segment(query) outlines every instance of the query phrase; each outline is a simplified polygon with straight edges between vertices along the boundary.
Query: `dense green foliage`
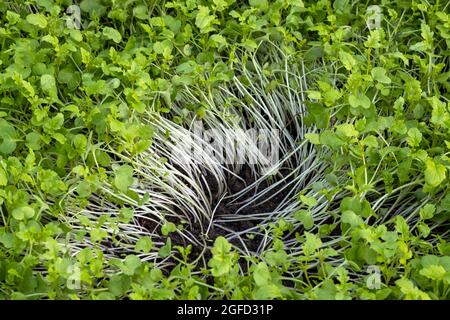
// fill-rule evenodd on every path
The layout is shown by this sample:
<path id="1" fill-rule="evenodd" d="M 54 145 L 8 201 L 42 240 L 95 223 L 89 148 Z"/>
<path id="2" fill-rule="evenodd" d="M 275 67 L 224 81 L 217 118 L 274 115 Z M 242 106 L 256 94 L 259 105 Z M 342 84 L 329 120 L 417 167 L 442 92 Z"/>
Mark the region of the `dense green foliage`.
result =
<path id="1" fill-rule="evenodd" d="M 450 247 L 449 240 L 450 196 L 448 181 L 450 166 L 450 85 L 450 4 L 445 1 L 414 1 L 282 0 L 159 0 L 80 0 L 82 28 L 70 26 L 69 0 L 0 0 L 0 299 L 220 299 L 224 298 L 341 299 L 450 299 Z M 261 256 L 244 256 L 222 237 L 216 238 L 205 267 L 188 256 L 192 248 L 172 247 L 170 240 L 159 252 L 160 257 L 173 256 L 173 268 L 159 268 L 157 262 L 141 260 L 139 253 L 152 251 L 152 238 L 140 237 L 133 253 L 121 258 L 107 256 L 99 247 L 107 235 L 101 225 L 114 229 L 118 223 L 132 219 L 134 213 L 124 205 L 120 217 L 104 215 L 97 220 L 77 216 L 81 228 L 73 229 L 73 217 L 67 216 L 67 207 L 87 205 L 93 195 L 108 196 L 103 187 L 141 202 L 151 201 L 129 189 L 135 180 L 133 163 L 126 163 L 152 145 L 153 129 L 142 121 L 143 115 L 160 114 L 180 124 L 193 115 L 204 116 L 207 103 L 184 104 L 183 112 L 175 112 L 172 107 L 185 98 L 186 89 L 194 96 L 214 96 L 217 88 L 237 75 L 234 67 L 254 55 L 266 55 L 274 45 L 310 71 L 306 122 L 321 130 L 306 137 L 316 146 L 330 166 L 326 174 L 328 186 L 310 186 L 330 201 L 325 209 L 330 219 L 316 227 L 311 211 L 321 200 L 299 195 L 304 208 L 291 215 L 305 226 L 296 236 L 298 247 L 296 254 L 285 249 L 283 236 L 292 230 L 292 223 L 283 219 L 272 225 L 273 247 Z M 378 3 L 383 13 L 380 29 L 367 27 L 367 7 Z M 367 288 L 368 267 L 374 265 L 380 268 L 381 287 Z M 93 245 L 73 252 L 73 243 L 82 242 L 87 238 Z M 167 222 L 161 232 L 169 236 L 178 226 Z M 269 60 L 265 66 L 268 73 L 277 63 Z"/>

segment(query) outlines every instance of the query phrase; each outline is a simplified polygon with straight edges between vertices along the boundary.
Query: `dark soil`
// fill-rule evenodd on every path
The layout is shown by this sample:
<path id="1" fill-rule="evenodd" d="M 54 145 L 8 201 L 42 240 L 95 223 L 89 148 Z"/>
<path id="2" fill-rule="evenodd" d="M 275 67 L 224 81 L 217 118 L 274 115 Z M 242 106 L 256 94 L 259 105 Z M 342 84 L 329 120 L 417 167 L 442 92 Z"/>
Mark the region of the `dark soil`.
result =
<path id="1" fill-rule="evenodd" d="M 270 200 L 265 201 L 267 198 L 262 197 L 253 203 L 238 211 L 244 204 L 249 202 L 254 198 L 255 194 L 267 188 L 270 182 L 265 180 L 258 186 L 253 187 L 244 194 L 235 202 L 228 200 L 223 200 L 219 203 L 220 199 L 217 183 L 212 175 L 206 175 L 203 187 L 209 189 L 212 195 L 211 207 L 216 208 L 214 220 L 225 220 L 238 213 L 240 216 L 247 215 L 253 215 L 257 213 L 264 213 L 274 211 L 288 193 L 289 189 L 281 190 L 285 184 L 279 186 L 266 195 Z M 249 220 L 233 221 L 228 222 L 224 221 L 219 225 L 217 223 L 213 224 L 205 238 L 212 244 L 217 237 L 230 235 L 226 229 L 236 232 L 244 231 L 257 226 L 260 220 Z M 227 195 L 237 194 L 248 186 L 255 182 L 256 178 L 252 174 L 252 169 L 247 165 L 242 168 L 238 175 L 241 179 L 231 176 L 227 182 Z M 252 239 L 243 235 L 241 238 L 247 248 L 256 253 L 263 237 L 255 229 L 252 234 Z M 208 229 L 208 223 L 206 220 L 202 226 L 197 223 L 191 223 L 189 227 L 189 231 L 193 236 L 200 235 L 203 231 Z M 138 223 L 144 228 L 152 232 L 161 227 L 157 223 L 147 219 L 139 218 Z M 173 246 L 181 246 L 186 247 L 189 243 L 179 234 L 175 232 L 170 235 Z M 193 245 L 190 257 L 194 261 L 201 253 L 202 248 Z M 237 247 L 244 248 L 242 243 L 238 238 L 234 238 L 229 241 Z M 167 220 L 177 224 L 180 222 L 168 216 Z M 284 176 L 286 172 L 280 174 Z"/>
<path id="2" fill-rule="evenodd" d="M 262 191 L 268 187 L 269 183 L 265 181 L 258 186 L 253 187 L 244 194 L 235 202 L 225 200 L 218 204 L 219 199 L 215 198 L 211 206 L 216 207 L 215 219 L 224 220 L 238 213 L 241 216 L 247 215 L 251 216 L 258 213 L 265 213 L 274 211 L 287 194 L 288 190 L 281 190 L 284 184 L 276 188 L 271 192 L 260 198 L 256 201 L 247 206 L 238 212 L 239 209 L 245 204 L 252 201 L 256 194 Z M 251 168 L 248 166 L 244 166 L 239 175 L 244 181 L 238 179 L 233 176 L 228 182 L 228 194 L 237 194 L 257 180 L 251 174 Z M 222 226 L 230 230 L 237 232 L 244 231 L 257 226 L 260 221 L 252 219 L 238 221 L 222 222 Z M 262 239 L 261 235 L 256 232 L 252 234 L 253 240 L 244 236 L 242 238 L 247 248 L 252 251 L 256 252 Z M 217 226 L 210 229 L 209 238 L 211 239 L 228 234 L 229 232 Z M 238 247 L 242 247 L 242 243 L 238 238 L 233 238 L 230 242 Z M 265 201 L 269 196 L 272 199 Z"/>

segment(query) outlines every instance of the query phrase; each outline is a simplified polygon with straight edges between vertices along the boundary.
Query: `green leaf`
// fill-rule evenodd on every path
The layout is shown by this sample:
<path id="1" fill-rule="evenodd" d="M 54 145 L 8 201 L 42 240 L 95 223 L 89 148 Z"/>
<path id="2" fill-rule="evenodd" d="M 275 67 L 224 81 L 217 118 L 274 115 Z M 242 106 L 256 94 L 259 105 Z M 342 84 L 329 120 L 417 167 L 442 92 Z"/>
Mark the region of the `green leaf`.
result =
<path id="1" fill-rule="evenodd" d="M 102 34 L 108 39 L 112 40 L 116 43 L 120 43 L 122 40 L 122 36 L 120 33 L 120 32 L 113 28 L 109 27 L 104 27 L 103 30 Z"/>
<path id="2" fill-rule="evenodd" d="M 348 101 L 351 107 L 355 108 L 362 107 L 363 109 L 367 109 L 370 108 L 371 104 L 371 102 L 369 98 L 365 95 L 364 94 L 356 96 L 352 94 L 351 94 L 348 99 Z"/>
<path id="3" fill-rule="evenodd" d="M 196 70 L 197 64 L 194 60 L 189 60 L 183 63 L 182 63 L 176 67 L 176 72 L 179 73 L 188 74 L 186 73 L 191 73 Z"/>
<path id="4" fill-rule="evenodd" d="M 339 52 L 339 57 L 342 63 L 347 70 L 352 70 L 356 65 L 357 67 L 357 63 L 356 61 L 351 54 L 342 50 L 340 51 Z"/>
<path id="5" fill-rule="evenodd" d="M 199 5 L 199 10 L 196 16 L 195 25 L 199 28 L 201 33 L 206 33 L 214 30 L 213 24 L 215 21 L 215 15 L 210 15 L 210 10 L 208 7 Z"/>
<path id="6" fill-rule="evenodd" d="M 406 100 L 411 101 L 416 101 L 420 100 L 422 92 L 420 81 L 410 76 L 406 76 L 404 87 L 405 91 L 405 96 Z"/>
<path id="7" fill-rule="evenodd" d="M 382 47 L 382 43 L 381 42 L 384 36 L 384 30 L 382 29 L 378 29 L 370 31 L 370 34 L 368 38 L 364 43 L 365 46 L 369 48 L 380 48 Z"/>
<path id="8" fill-rule="evenodd" d="M 305 138 L 313 144 L 317 145 L 320 144 L 320 138 L 319 134 L 313 133 L 307 133 L 306 135 L 305 133 Z"/>
<path id="9" fill-rule="evenodd" d="M 51 35 L 47 35 L 43 37 L 42 36 L 41 41 L 43 41 L 51 44 L 55 47 L 58 47 L 59 43 L 59 41 L 57 37 Z"/>
<path id="10" fill-rule="evenodd" d="M 314 220 L 311 214 L 308 210 L 299 210 L 294 213 L 294 218 L 301 222 L 306 230 L 307 230 L 311 229 L 314 225 Z"/>
<path id="11" fill-rule="evenodd" d="M 83 35 L 80 31 L 75 29 L 71 29 L 69 32 L 70 35 L 72 39 L 78 42 L 79 42 L 83 41 Z"/>
<path id="12" fill-rule="evenodd" d="M 108 235 L 106 231 L 101 229 L 102 228 L 96 227 L 98 228 L 91 229 L 90 232 L 90 236 L 92 241 L 97 243 L 103 241 Z"/>
<path id="13" fill-rule="evenodd" d="M 434 124 L 438 126 L 445 127 L 449 127 L 450 123 L 450 115 L 448 111 L 447 110 L 446 105 L 445 103 L 441 101 L 437 97 L 433 97 L 429 100 L 432 106 L 432 113 L 431 122 Z"/>
<path id="14" fill-rule="evenodd" d="M 81 181 L 76 188 L 78 195 L 79 196 L 83 198 L 86 198 L 90 196 L 92 192 L 91 186 L 89 182 L 85 181 Z"/>
<path id="15" fill-rule="evenodd" d="M 17 208 L 12 211 L 12 216 L 17 220 L 23 220 L 32 218 L 35 214 L 35 210 L 32 207 L 28 206 L 22 206 Z"/>
<path id="16" fill-rule="evenodd" d="M 96 300 L 115 300 L 115 296 L 111 293 L 107 292 L 102 292 L 95 296 Z"/>
<path id="17" fill-rule="evenodd" d="M 129 208 L 121 208 L 119 212 L 119 217 L 121 222 L 128 223 L 133 218 L 134 214 L 133 210 Z"/>
<path id="18" fill-rule="evenodd" d="M 14 12 L 8 10 L 7 12 L 6 10 L 6 18 L 10 24 L 14 24 L 18 23 L 21 19 L 20 15 Z"/>
<path id="19" fill-rule="evenodd" d="M 56 132 L 58 133 L 53 133 L 53 138 L 61 144 L 64 145 L 66 143 L 67 139 L 62 133 L 60 133 Z"/>
<path id="20" fill-rule="evenodd" d="M 230 252 L 231 250 L 231 246 L 225 238 L 220 236 L 215 240 L 213 248 L 211 250 L 213 256 L 207 264 L 212 268 L 211 272 L 214 277 L 222 276 L 229 273 L 233 266 L 233 261 L 232 256 Z"/>
<path id="21" fill-rule="evenodd" d="M 312 207 L 317 205 L 317 201 L 314 197 L 302 195 L 300 195 L 299 198 L 301 202 L 305 204 L 309 207 Z"/>
<path id="22" fill-rule="evenodd" d="M 436 209 L 435 205 L 431 204 L 427 204 L 422 208 L 420 210 L 420 217 L 424 220 L 430 219 L 433 217 L 436 210 Z"/>
<path id="23" fill-rule="evenodd" d="M 132 276 L 140 266 L 141 265 L 141 261 L 138 256 L 132 255 L 128 255 L 124 260 L 122 265 L 120 267 L 124 274 L 130 276 Z"/>
<path id="24" fill-rule="evenodd" d="M 308 97 L 313 100 L 320 100 L 322 97 L 321 92 L 316 90 L 309 90 L 308 93 Z"/>
<path id="25" fill-rule="evenodd" d="M 401 215 L 397 215 L 395 218 L 395 227 L 396 231 L 405 236 L 409 235 L 409 227 L 406 221 Z"/>
<path id="26" fill-rule="evenodd" d="M 403 97 L 400 97 L 396 99 L 394 103 L 393 108 L 397 113 L 403 113 L 403 109 L 405 101 Z"/>
<path id="27" fill-rule="evenodd" d="M 395 282 L 395 283 L 400 289 L 405 296 L 405 299 L 416 300 L 431 300 L 431 299 L 428 294 L 422 291 L 416 287 L 412 281 L 404 277 L 402 277 L 402 278 L 396 281 Z"/>
<path id="28" fill-rule="evenodd" d="M 139 239 L 136 243 L 135 248 L 136 251 L 139 251 L 144 253 L 148 253 L 152 249 L 153 245 L 152 239 L 151 238 L 147 236 L 144 236 L 140 238 Z"/>
<path id="29" fill-rule="evenodd" d="M 361 216 L 367 218 L 374 215 L 374 213 L 371 207 L 369 202 L 365 199 L 362 200 L 358 197 L 346 197 L 341 201 L 340 208 L 341 213 L 343 213 L 348 210 L 353 212 L 359 216 Z"/>
<path id="30" fill-rule="evenodd" d="M 389 84 L 391 83 L 391 79 L 390 78 L 386 76 L 386 71 L 384 68 L 380 67 L 374 67 L 371 71 L 372 78 L 377 81 L 384 84 Z"/>
<path id="31" fill-rule="evenodd" d="M 166 236 L 170 233 L 175 232 L 177 229 L 175 224 L 171 222 L 165 222 L 161 229 L 162 234 L 165 236 Z"/>
<path id="32" fill-rule="evenodd" d="M 221 35 L 217 34 L 214 34 L 210 36 L 209 41 L 212 42 L 213 46 L 215 47 L 219 47 L 227 44 L 227 41 L 225 37 Z"/>
<path id="33" fill-rule="evenodd" d="M 56 115 L 45 122 L 43 127 L 46 132 L 54 135 L 55 131 L 59 130 L 63 125 L 64 123 L 64 115 L 61 113 L 56 114 Z M 64 141 L 66 140 L 64 136 Z"/>
<path id="34" fill-rule="evenodd" d="M 223 237 L 217 237 L 215 241 L 212 249 L 212 253 L 215 255 L 219 256 L 224 255 L 230 252 L 231 248 L 231 244 Z"/>
<path id="35" fill-rule="evenodd" d="M 322 242 L 320 238 L 314 234 L 307 232 L 305 232 L 306 241 L 304 243 L 302 247 L 303 247 L 304 254 L 307 256 L 311 255 L 318 249 L 322 246 Z"/>
<path id="36" fill-rule="evenodd" d="M 433 41 L 433 37 L 434 33 L 431 30 L 430 26 L 428 25 L 424 22 L 422 22 L 421 25 L 421 35 L 426 45 L 426 49 L 428 50 L 432 49 Z"/>
<path id="37" fill-rule="evenodd" d="M 15 135 L 16 137 L 16 132 L 13 126 L 10 125 L 6 120 L 2 119 L 0 119 L 0 154 L 11 154 L 16 148 L 16 142 Z"/>
<path id="38" fill-rule="evenodd" d="M 430 158 L 426 160 L 426 168 L 424 173 L 425 175 L 425 181 L 429 186 L 433 187 L 437 187 L 445 180 L 446 176 L 446 167 L 441 164 L 437 163 L 432 159 Z"/>
<path id="39" fill-rule="evenodd" d="M 171 238 L 167 238 L 166 243 L 165 245 L 161 247 L 158 253 L 158 256 L 164 258 L 169 256 L 171 252 L 172 249 Z"/>
<path id="40" fill-rule="evenodd" d="M 54 76 L 49 74 L 45 74 L 41 76 L 41 87 L 43 91 L 53 97 L 56 97 L 57 95 L 57 91 L 56 82 Z"/>
<path id="41" fill-rule="evenodd" d="M 134 183 L 133 172 L 134 171 L 132 167 L 127 165 L 124 165 L 115 170 L 114 185 L 115 185 L 117 189 L 125 193 L 127 192 L 129 187 Z"/>
<path id="42" fill-rule="evenodd" d="M 125 294 L 128 290 L 131 284 L 131 280 L 129 276 L 122 274 L 116 274 L 112 276 L 111 277 L 108 286 L 109 291 L 116 296 L 121 296 Z"/>
<path id="43" fill-rule="evenodd" d="M 346 144 L 345 143 L 342 139 L 341 139 L 333 132 L 330 130 L 324 130 L 320 135 L 320 143 L 329 147 L 333 149 L 336 149 Z"/>
<path id="44" fill-rule="evenodd" d="M 336 299 L 336 295 L 338 291 L 335 284 L 334 283 L 331 279 L 326 279 L 319 285 L 321 286 L 315 289 L 315 290 L 317 297 L 317 299 L 322 300 L 334 300 Z"/>
<path id="45" fill-rule="evenodd" d="M 272 251 L 266 252 L 265 257 L 266 262 L 271 266 L 282 266 L 287 264 L 288 262 L 288 254 L 283 250 L 278 250 L 276 251 Z"/>
<path id="46" fill-rule="evenodd" d="M 414 127 L 408 130 L 407 135 L 408 135 L 407 140 L 406 138 L 408 144 L 412 147 L 417 147 L 419 146 L 421 141 L 422 141 L 422 134 L 418 128 Z"/>
<path id="47" fill-rule="evenodd" d="M 32 133 L 27 134 L 26 139 L 26 144 L 30 149 L 35 150 L 39 150 L 41 147 L 41 141 L 40 134 L 39 134 L 35 132 L 30 132 Z"/>
<path id="48" fill-rule="evenodd" d="M 427 46 L 425 42 L 424 41 L 420 41 L 410 46 L 409 47 L 410 50 L 415 51 L 423 52 L 427 50 Z"/>
<path id="49" fill-rule="evenodd" d="M 69 68 L 65 68 L 60 70 L 57 76 L 58 83 L 62 83 L 67 85 L 70 91 L 71 90 L 72 90 L 78 86 L 81 80 L 80 76 L 73 70 Z"/>
<path id="50" fill-rule="evenodd" d="M 94 13 L 99 16 L 100 16 L 104 13 L 105 9 L 105 7 L 101 4 L 101 0 L 82 0 L 80 4 L 80 7 L 82 11 L 92 13 L 90 14 Z"/>
<path id="51" fill-rule="evenodd" d="M 266 0 L 249 0 L 249 2 L 250 6 L 258 8 L 264 10 L 268 7 L 268 1 Z"/>
<path id="52" fill-rule="evenodd" d="M 321 92 L 321 96 L 323 97 L 323 101 L 327 107 L 333 107 L 336 103 L 338 99 L 342 96 L 342 93 L 333 86 L 327 82 L 323 81 L 317 81 L 317 83 L 319 87 Z"/>
<path id="53" fill-rule="evenodd" d="M 377 138 L 375 136 L 369 135 L 361 141 L 362 144 L 368 147 L 373 148 L 378 148 L 379 145 L 378 142 Z"/>
<path id="54" fill-rule="evenodd" d="M 326 108 L 317 103 L 311 103 L 309 104 L 308 105 L 308 114 L 312 116 L 313 118 L 314 123 L 317 127 L 319 129 L 323 129 L 327 127 L 329 122 L 330 116 L 330 111 Z"/>
<path id="55" fill-rule="evenodd" d="M 356 137 L 360 134 L 359 133 L 355 128 L 353 124 L 345 123 L 346 124 L 341 124 L 337 126 L 336 127 L 336 133 L 340 135 L 342 137 Z"/>
<path id="56" fill-rule="evenodd" d="M 256 267 L 253 273 L 253 277 L 255 282 L 257 286 L 264 286 L 270 283 L 271 281 L 271 277 L 270 272 L 268 267 L 265 262 L 260 262 Z"/>
<path id="57" fill-rule="evenodd" d="M 40 27 L 38 28 L 43 28 L 47 27 L 47 20 L 45 16 L 39 13 L 35 14 L 31 14 L 27 15 L 26 19 L 30 24 Z"/>
<path id="58" fill-rule="evenodd" d="M 38 173 L 38 179 L 40 183 L 40 188 L 45 192 L 48 194 L 53 195 L 58 195 L 67 190 L 67 186 L 61 179 L 58 175 L 57 173 L 52 170 L 40 170 Z"/>
<path id="59" fill-rule="evenodd" d="M 447 272 L 446 272 L 445 268 L 440 265 L 429 265 L 421 270 L 420 273 L 422 275 L 432 280 L 438 280 L 436 281 L 443 280 Z"/>
<path id="60" fill-rule="evenodd" d="M 158 41 L 153 44 L 153 50 L 158 54 L 160 54 L 164 56 L 165 57 L 169 57 L 171 53 L 173 48 L 173 44 L 169 40 L 165 40 L 163 41 Z"/>
<path id="61" fill-rule="evenodd" d="M 6 186 L 8 183 L 8 175 L 6 171 L 2 168 L 0 166 L 0 187 Z"/>
<path id="62" fill-rule="evenodd" d="M 345 223 L 349 224 L 353 227 L 355 227 L 363 224 L 364 223 L 361 217 L 356 214 L 353 211 L 347 210 L 343 212 L 341 218 L 343 223 Z"/>
<path id="63" fill-rule="evenodd" d="M 144 20 L 148 19 L 149 13 L 148 15 L 148 10 L 147 6 L 143 5 L 137 5 L 137 6 L 133 8 L 133 16 L 139 19 Z"/>
<path id="64" fill-rule="evenodd" d="M 86 136 L 82 134 L 78 134 L 74 137 L 73 142 L 74 146 L 76 150 L 77 150 L 79 154 L 82 154 L 86 152 L 87 144 L 88 144 Z"/>
<path id="65" fill-rule="evenodd" d="M 273 299 L 282 297 L 283 295 L 280 289 L 280 287 L 274 284 L 267 284 L 269 285 L 259 286 L 253 293 L 253 299 L 258 300 L 273 300 Z"/>

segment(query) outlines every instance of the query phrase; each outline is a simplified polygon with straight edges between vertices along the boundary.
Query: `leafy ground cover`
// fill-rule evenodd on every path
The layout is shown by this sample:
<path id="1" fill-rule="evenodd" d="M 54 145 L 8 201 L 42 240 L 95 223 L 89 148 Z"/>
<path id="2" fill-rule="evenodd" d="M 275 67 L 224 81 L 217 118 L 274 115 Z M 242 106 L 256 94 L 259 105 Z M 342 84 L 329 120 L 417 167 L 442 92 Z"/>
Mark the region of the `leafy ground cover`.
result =
<path id="1" fill-rule="evenodd" d="M 448 299 L 450 295 L 449 192 L 450 148 L 449 77 L 450 5 L 447 1 L 248 0 L 175 0 L 171 1 L 65 0 L 2 0 L 0 10 L 0 299 Z M 212 159 L 200 165 L 193 157 L 184 165 L 169 155 L 175 144 L 168 137 L 189 137 L 194 119 L 221 130 L 253 127 L 282 129 L 280 175 L 269 176 L 241 166 L 223 168 Z M 378 5 L 378 16 L 373 16 L 370 5 Z"/>

